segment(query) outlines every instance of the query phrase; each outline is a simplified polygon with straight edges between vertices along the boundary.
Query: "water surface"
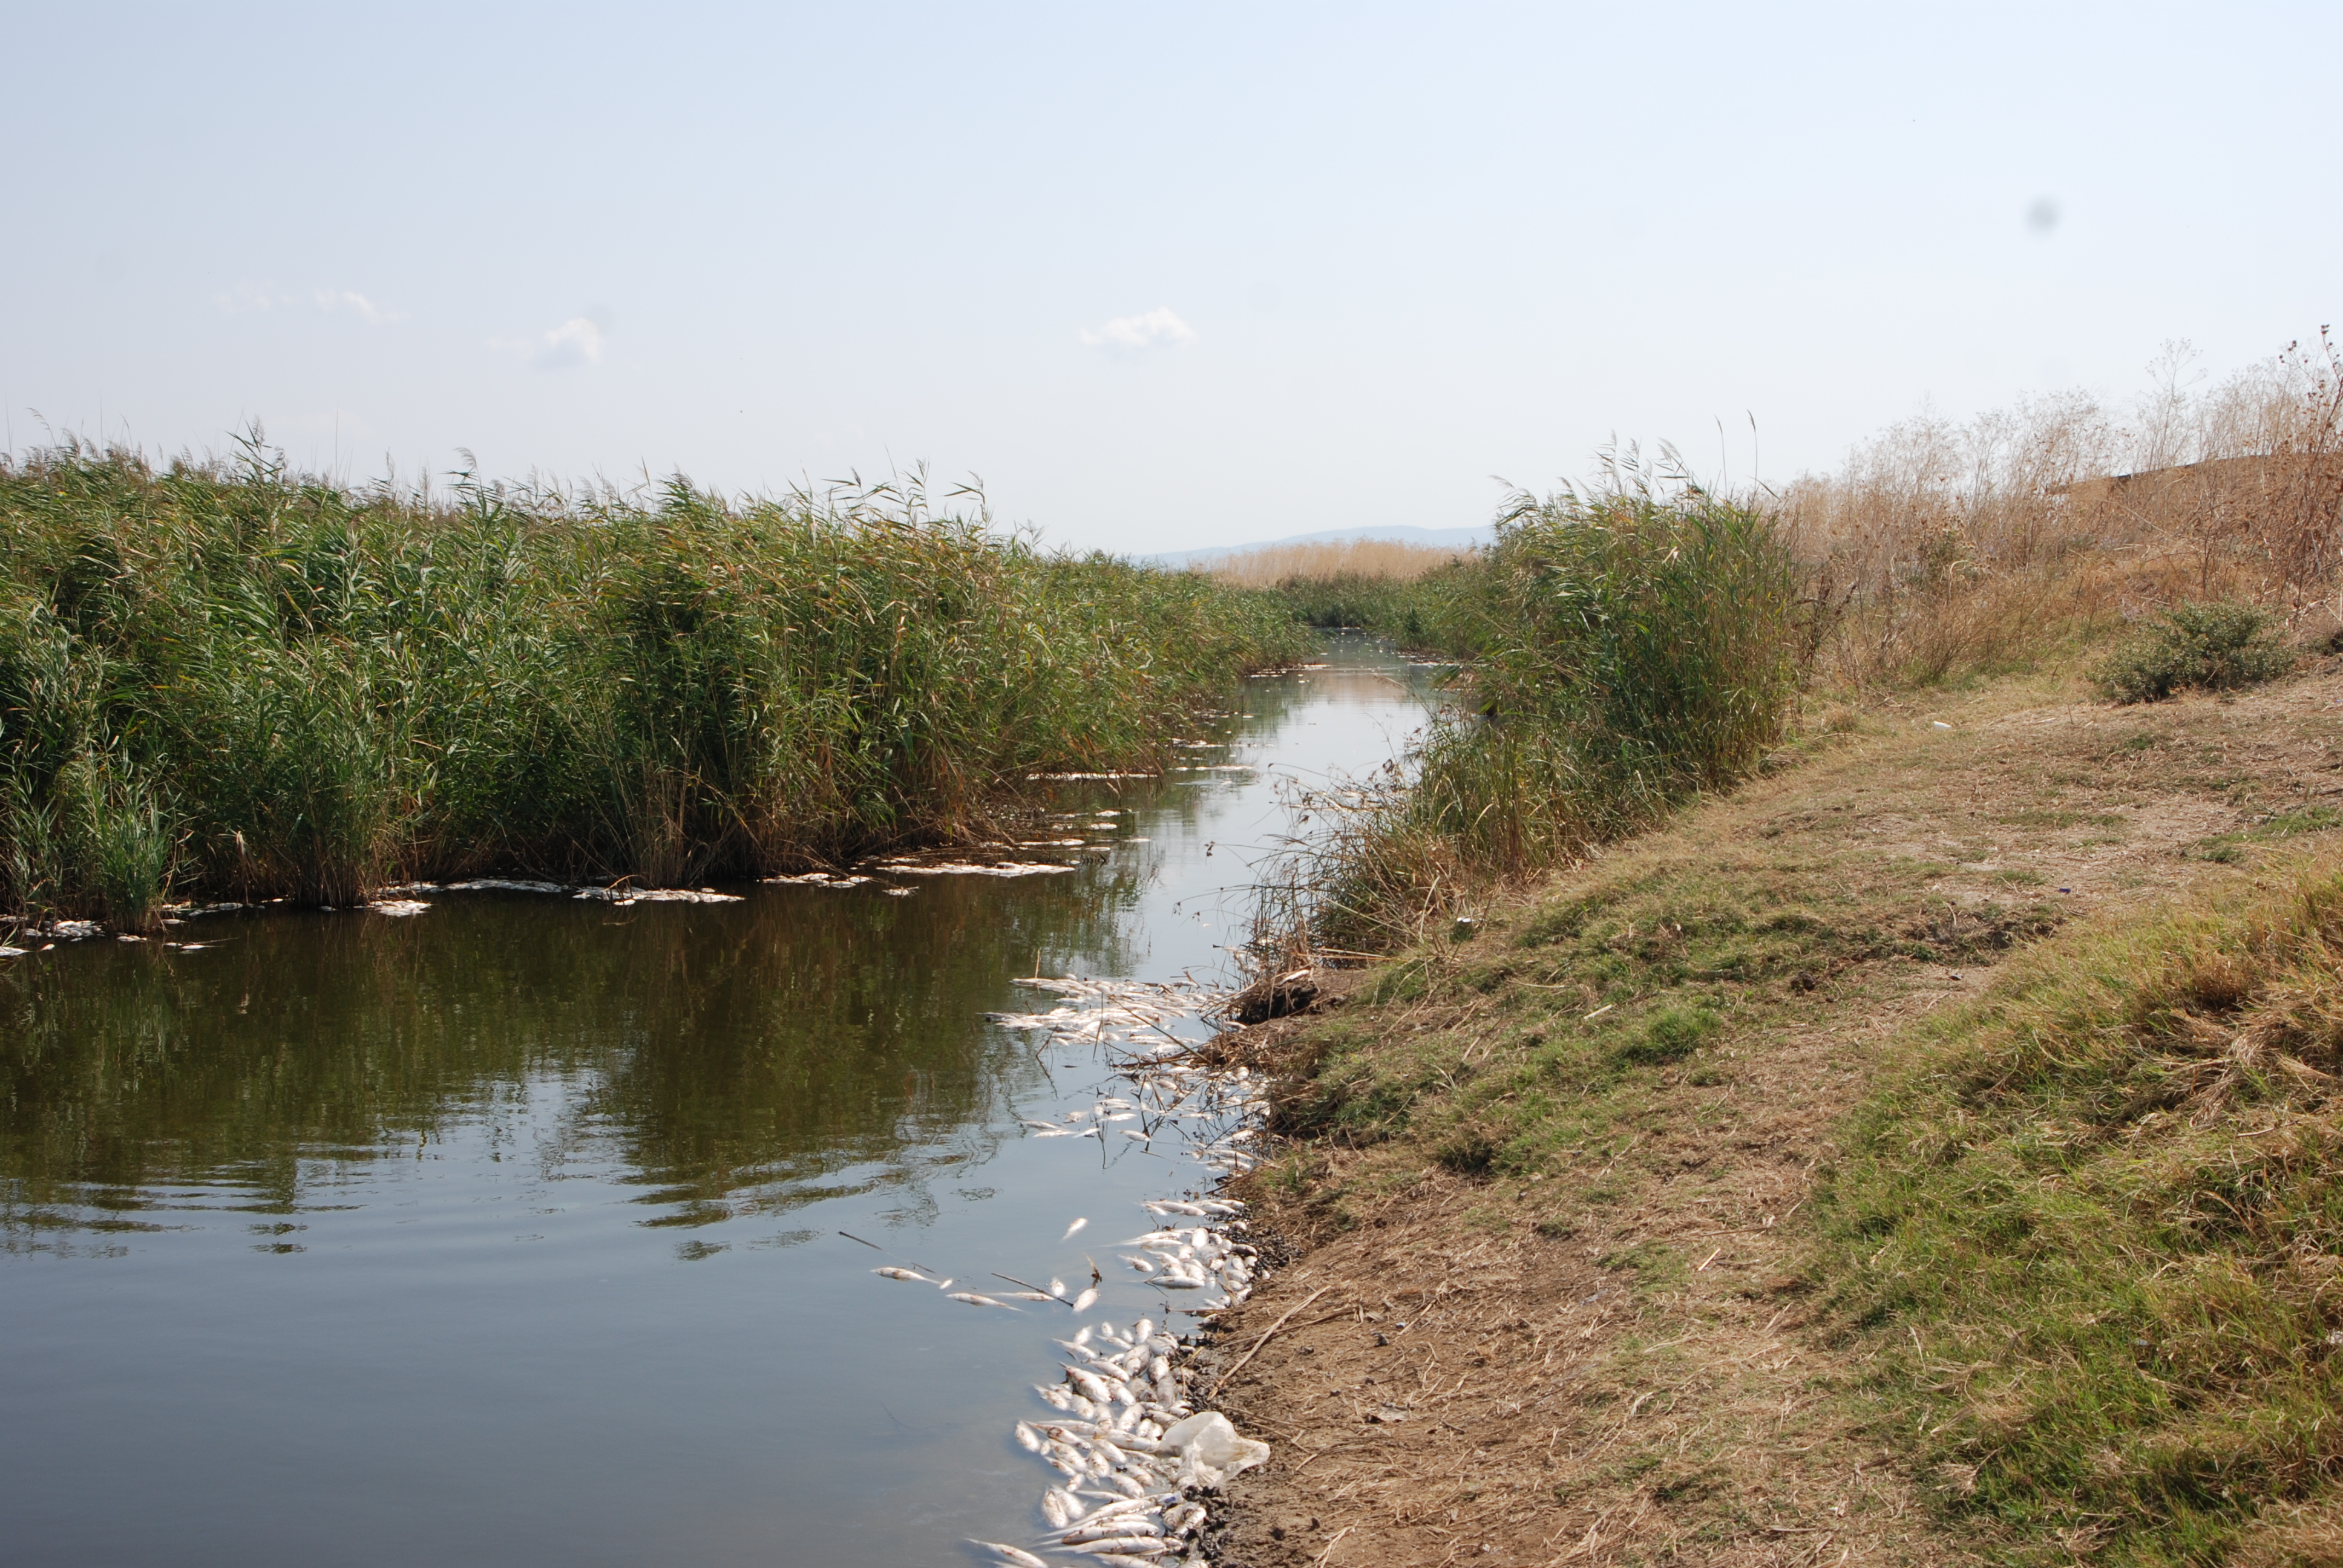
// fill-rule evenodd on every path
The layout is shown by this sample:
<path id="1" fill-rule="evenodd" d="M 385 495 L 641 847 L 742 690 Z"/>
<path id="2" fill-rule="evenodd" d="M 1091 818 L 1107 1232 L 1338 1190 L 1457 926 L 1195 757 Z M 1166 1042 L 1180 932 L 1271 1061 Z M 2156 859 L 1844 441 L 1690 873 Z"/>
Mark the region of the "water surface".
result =
<path id="1" fill-rule="evenodd" d="M 1031 1139 L 1019 1119 L 1055 1120 L 1111 1086 L 1094 1052 L 1035 1047 L 983 1015 L 1052 1005 L 1018 975 L 1212 976 L 1243 930 L 1247 859 L 1286 829 L 1277 782 L 1377 766 L 1421 719 L 1425 677 L 1371 642 L 1342 637 L 1324 668 L 1253 682 L 1192 773 L 1061 786 L 1079 871 L 1048 878 L 904 878 L 912 893 L 758 886 L 737 904 L 613 906 L 524 894 L 448 893 L 411 920 L 361 913 L 211 916 L 174 931 L 198 950 L 97 940 L 0 964 L 0 1513 L 11 1564 L 885 1564 L 964 1563 L 963 1538 L 1027 1539 L 1046 1473 L 1009 1440 L 1070 1321 L 1061 1308 L 993 1312 L 870 1273 L 883 1259 L 840 1231 L 986 1289 L 990 1271 L 1082 1281 L 1101 1242 L 1147 1228 L 1137 1201 L 1193 1190 L 1208 1177 L 1171 1145 Z M 1125 1322 L 1165 1302 L 1116 1269 L 1098 1311 Z"/>

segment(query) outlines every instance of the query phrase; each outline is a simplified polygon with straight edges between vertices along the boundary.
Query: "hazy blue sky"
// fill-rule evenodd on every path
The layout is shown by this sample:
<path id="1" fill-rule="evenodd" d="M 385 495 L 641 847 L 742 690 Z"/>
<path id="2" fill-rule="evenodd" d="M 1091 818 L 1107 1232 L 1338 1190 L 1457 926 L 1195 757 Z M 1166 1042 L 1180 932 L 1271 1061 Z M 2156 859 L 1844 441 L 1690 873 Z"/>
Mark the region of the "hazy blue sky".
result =
<path id="1" fill-rule="evenodd" d="M 1150 551 L 1350 525 L 1483 522 L 1499 487 L 1579 474 L 1607 435 L 1675 440 L 1700 463 L 1748 475 L 1753 416 L 1765 477 L 1834 463 L 1855 438 L 1930 401 L 1955 415 L 2071 384 L 2128 396 L 2164 339 L 2192 339 L 2218 375 L 2343 315 L 2343 178 L 2331 102 L 2343 5 L 0 5 L 11 65 L 0 111 L 10 182 L 0 255 L 0 389 L 17 450 L 65 430 L 200 451 L 255 418 L 295 457 L 353 476 L 452 467 L 468 447 L 489 475 L 689 475 L 735 490 L 927 459 L 940 477 L 981 474 L 999 514 L 1066 543 Z"/>

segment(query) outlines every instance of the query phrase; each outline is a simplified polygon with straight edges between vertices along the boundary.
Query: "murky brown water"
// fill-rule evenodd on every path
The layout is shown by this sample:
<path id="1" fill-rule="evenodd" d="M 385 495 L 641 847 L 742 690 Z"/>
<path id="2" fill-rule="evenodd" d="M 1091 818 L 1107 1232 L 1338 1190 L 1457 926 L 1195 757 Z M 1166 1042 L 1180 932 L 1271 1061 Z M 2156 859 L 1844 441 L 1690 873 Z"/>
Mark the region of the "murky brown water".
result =
<path id="1" fill-rule="evenodd" d="M 1067 810 L 1120 809 L 1071 876 L 917 879 L 913 893 L 755 887 L 739 904 L 630 906 L 498 893 L 445 894 L 411 920 L 357 913 L 210 917 L 178 929 L 200 951 L 96 940 L 0 965 L 0 1559 L 28 1564 L 824 1564 L 959 1563 L 964 1537 L 1023 1538 L 1044 1476 L 1006 1435 L 1055 1369 L 1049 1316 L 966 1308 L 868 1271 L 880 1260 L 842 1229 L 945 1273 L 1088 1276 L 1083 1243 L 1143 1228 L 1137 1201 L 1194 1188 L 1202 1174 L 1170 1147 L 1030 1139 L 1017 1121 L 1092 1102 L 1106 1070 L 1089 1051 L 1037 1051 L 983 1016 L 1048 1005 L 1019 974 L 1210 974 L 1242 930 L 1246 854 L 1282 829 L 1272 774 L 1375 766 L 1419 719 L 1425 677 L 1363 639 L 1335 638 L 1330 668 L 1250 684 L 1227 759 L 1272 767 L 1063 788 Z M 1161 1310 L 1146 1286 L 1109 1278 L 1101 1312 Z M 1075 1214 L 1096 1215 L 1090 1236 L 1057 1240 Z"/>

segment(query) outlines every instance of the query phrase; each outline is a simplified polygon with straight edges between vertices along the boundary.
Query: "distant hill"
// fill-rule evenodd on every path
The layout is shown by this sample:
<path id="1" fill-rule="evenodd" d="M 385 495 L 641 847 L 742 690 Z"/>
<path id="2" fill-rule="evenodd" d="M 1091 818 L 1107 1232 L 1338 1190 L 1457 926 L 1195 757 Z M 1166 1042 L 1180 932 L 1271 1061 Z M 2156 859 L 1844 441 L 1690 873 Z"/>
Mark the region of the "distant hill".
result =
<path id="1" fill-rule="evenodd" d="M 1358 539 L 1389 540 L 1427 548 L 1462 549 L 1488 546 L 1493 541 L 1493 529 L 1488 527 L 1436 528 L 1400 526 L 1328 529 L 1261 541 L 1133 558 L 1141 565 L 1179 568 L 1205 565 L 1219 559 L 1272 547 L 1325 541 Z"/>

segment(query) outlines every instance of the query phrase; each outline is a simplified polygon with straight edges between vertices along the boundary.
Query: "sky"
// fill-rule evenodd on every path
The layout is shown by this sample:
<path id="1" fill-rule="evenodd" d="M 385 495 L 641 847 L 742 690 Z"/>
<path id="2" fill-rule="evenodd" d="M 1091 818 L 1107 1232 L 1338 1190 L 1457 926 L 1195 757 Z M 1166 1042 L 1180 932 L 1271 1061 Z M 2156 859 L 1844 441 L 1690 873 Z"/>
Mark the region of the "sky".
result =
<path id="1" fill-rule="evenodd" d="M 295 463 L 350 480 L 454 472 L 629 485 L 675 473 L 735 493 L 928 467 L 940 485 L 980 478 L 997 519 L 1074 548 L 1172 551 L 1336 528 L 1483 524 L 1510 483 L 1540 489 L 1585 474 L 1607 440 L 1672 441 L 1711 479 L 1777 481 L 1835 465 L 1863 436 L 1926 407 L 1955 417 L 2070 387 L 2126 398 L 2168 340 L 2191 343 L 2208 377 L 2267 357 L 2343 313 L 2343 156 L 2330 106 L 2343 5 L 245 5 L 0 4 L 13 67 L 0 116 L 10 190 L 0 223 L 0 440 L 17 454 L 67 435 L 200 456 L 257 422 Z"/>

